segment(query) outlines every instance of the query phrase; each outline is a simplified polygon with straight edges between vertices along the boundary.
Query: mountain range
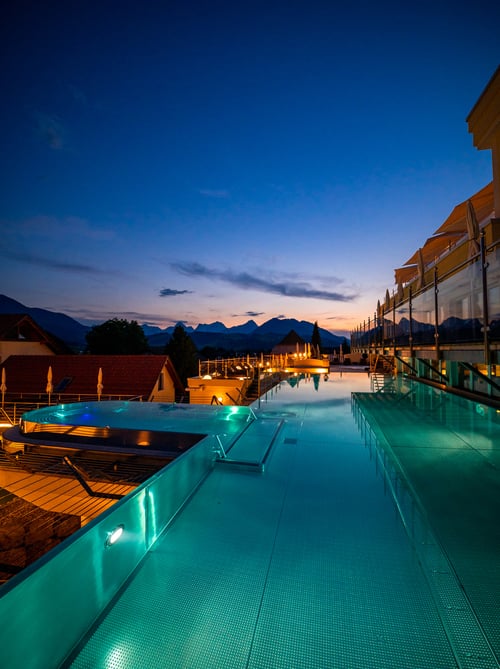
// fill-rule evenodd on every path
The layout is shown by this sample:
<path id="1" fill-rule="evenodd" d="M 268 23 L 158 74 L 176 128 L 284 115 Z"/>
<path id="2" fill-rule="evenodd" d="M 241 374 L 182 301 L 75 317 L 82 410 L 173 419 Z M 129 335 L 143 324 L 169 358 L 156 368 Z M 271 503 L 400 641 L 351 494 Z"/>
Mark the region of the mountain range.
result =
<path id="1" fill-rule="evenodd" d="M 304 320 L 272 318 L 259 326 L 255 321 L 251 320 L 237 326 L 227 327 L 219 321 L 207 324 L 198 324 L 195 328 L 181 324 L 190 336 L 198 350 L 208 347 L 238 353 L 270 351 L 277 344 L 293 329 L 305 342 L 310 342 L 314 324 Z M 44 329 L 60 339 L 75 350 L 83 350 L 86 343 L 85 335 L 91 328 L 62 313 L 36 308 L 28 307 L 5 295 L 0 295 L 0 313 L 21 314 L 28 314 Z M 143 323 L 142 327 L 150 345 L 153 350 L 162 350 L 176 327 L 174 325 L 165 329 Z M 322 346 L 326 348 L 338 347 L 347 341 L 344 337 L 336 335 L 325 329 L 319 328 Z"/>

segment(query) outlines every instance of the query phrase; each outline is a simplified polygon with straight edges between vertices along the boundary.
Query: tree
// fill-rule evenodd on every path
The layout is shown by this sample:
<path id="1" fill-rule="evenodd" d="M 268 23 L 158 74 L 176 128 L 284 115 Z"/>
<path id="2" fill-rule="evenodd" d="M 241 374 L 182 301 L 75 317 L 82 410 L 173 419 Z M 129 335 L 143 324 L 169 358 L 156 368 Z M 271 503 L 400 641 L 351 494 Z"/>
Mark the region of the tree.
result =
<path id="1" fill-rule="evenodd" d="M 321 339 L 318 324 L 316 320 L 314 323 L 312 336 L 311 341 L 311 346 L 313 351 L 313 355 L 317 355 L 319 357 L 321 350 Z"/>
<path id="2" fill-rule="evenodd" d="M 143 330 L 136 321 L 128 321 L 124 319 L 114 318 L 94 327 L 86 334 L 87 348 L 87 352 L 93 354 L 105 355 L 120 354 L 124 355 L 141 354 L 149 352 L 149 347 L 148 342 Z"/>
<path id="3" fill-rule="evenodd" d="M 195 345 L 191 338 L 186 332 L 182 325 L 177 325 L 169 341 L 165 347 L 165 352 L 170 358 L 183 384 L 186 385 L 188 378 L 198 374 L 198 353 Z"/>

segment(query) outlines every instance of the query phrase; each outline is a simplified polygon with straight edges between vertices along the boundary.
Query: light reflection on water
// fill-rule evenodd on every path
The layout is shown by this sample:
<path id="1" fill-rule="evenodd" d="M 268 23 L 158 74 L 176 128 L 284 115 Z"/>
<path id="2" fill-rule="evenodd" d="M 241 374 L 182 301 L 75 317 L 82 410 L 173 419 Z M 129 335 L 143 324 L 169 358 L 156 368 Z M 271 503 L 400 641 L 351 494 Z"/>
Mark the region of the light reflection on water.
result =
<path id="1" fill-rule="evenodd" d="M 363 371 L 343 372 L 330 372 L 326 374 L 318 374 L 302 373 L 291 376 L 269 391 L 261 397 L 261 404 L 271 401 L 276 402 L 280 400 L 285 403 L 293 402 L 310 403 L 317 403 L 320 395 L 322 400 L 337 399 L 350 400 L 351 392 L 370 392 L 370 378 L 367 372 Z"/>

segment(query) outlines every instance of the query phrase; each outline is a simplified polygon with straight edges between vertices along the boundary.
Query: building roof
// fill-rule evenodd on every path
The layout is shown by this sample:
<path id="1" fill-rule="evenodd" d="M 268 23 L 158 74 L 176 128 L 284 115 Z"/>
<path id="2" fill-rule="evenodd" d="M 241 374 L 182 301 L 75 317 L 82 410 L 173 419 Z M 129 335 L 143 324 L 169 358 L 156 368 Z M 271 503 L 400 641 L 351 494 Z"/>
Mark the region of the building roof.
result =
<path id="1" fill-rule="evenodd" d="M 280 346 L 285 345 L 291 345 L 295 346 L 297 343 L 302 346 L 305 342 L 303 338 L 299 335 L 292 329 L 283 339 L 278 345 Z"/>
<path id="2" fill-rule="evenodd" d="M 495 136 L 497 136 L 500 129 L 500 65 L 494 73 L 466 119 L 469 128 L 469 132 L 473 134 L 474 146 L 481 150 L 492 148 Z"/>
<path id="3" fill-rule="evenodd" d="M 47 332 L 42 328 L 27 314 L 0 314 L 0 341 L 18 341 L 22 340 L 27 341 L 41 342 L 56 353 L 68 353 L 69 349 L 64 343 L 53 335 Z"/>
<path id="4" fill-rule="evenodd" d="M 182 390 L 183 386 L 168 356 L 161 355 L 30 355 L 11 355 L 0 365 L 0 369 L 5 369 L 7 394 L 17 394 L 46 393 L 48 369 L 52 369 L 53 394 L 63 393 L 74 395 L 97 395 L 98 370 L 102 369 L 103 396 L 120 396 L 149 398 L 165 364 L 177 390 Z"/>

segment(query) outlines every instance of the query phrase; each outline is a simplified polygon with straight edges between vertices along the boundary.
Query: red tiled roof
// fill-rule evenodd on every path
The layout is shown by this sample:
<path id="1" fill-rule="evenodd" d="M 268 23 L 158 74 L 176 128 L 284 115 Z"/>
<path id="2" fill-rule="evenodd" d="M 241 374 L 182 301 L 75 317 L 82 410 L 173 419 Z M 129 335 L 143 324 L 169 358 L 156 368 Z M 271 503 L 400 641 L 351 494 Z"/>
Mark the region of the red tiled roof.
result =
<path id="1" fill-rule="evenodd" d="M 66 378 L 72 379 L 60 392 L 69 394 L 96 395 L 99 368 L 102 372 L 103 396 L 112 395 L 149 398 L 165 364 L 177 388 L 182 390 L 182 385 L 168 356 L 160 355 L 28 355 L 13 355 L 8 357 L 0 367 L 5 369 L 7 394 L 34 393 L 46 393 L 48 368 L 52 367 L 52 381 L 54 395 L 58 393 L 58 385 Z"/>

